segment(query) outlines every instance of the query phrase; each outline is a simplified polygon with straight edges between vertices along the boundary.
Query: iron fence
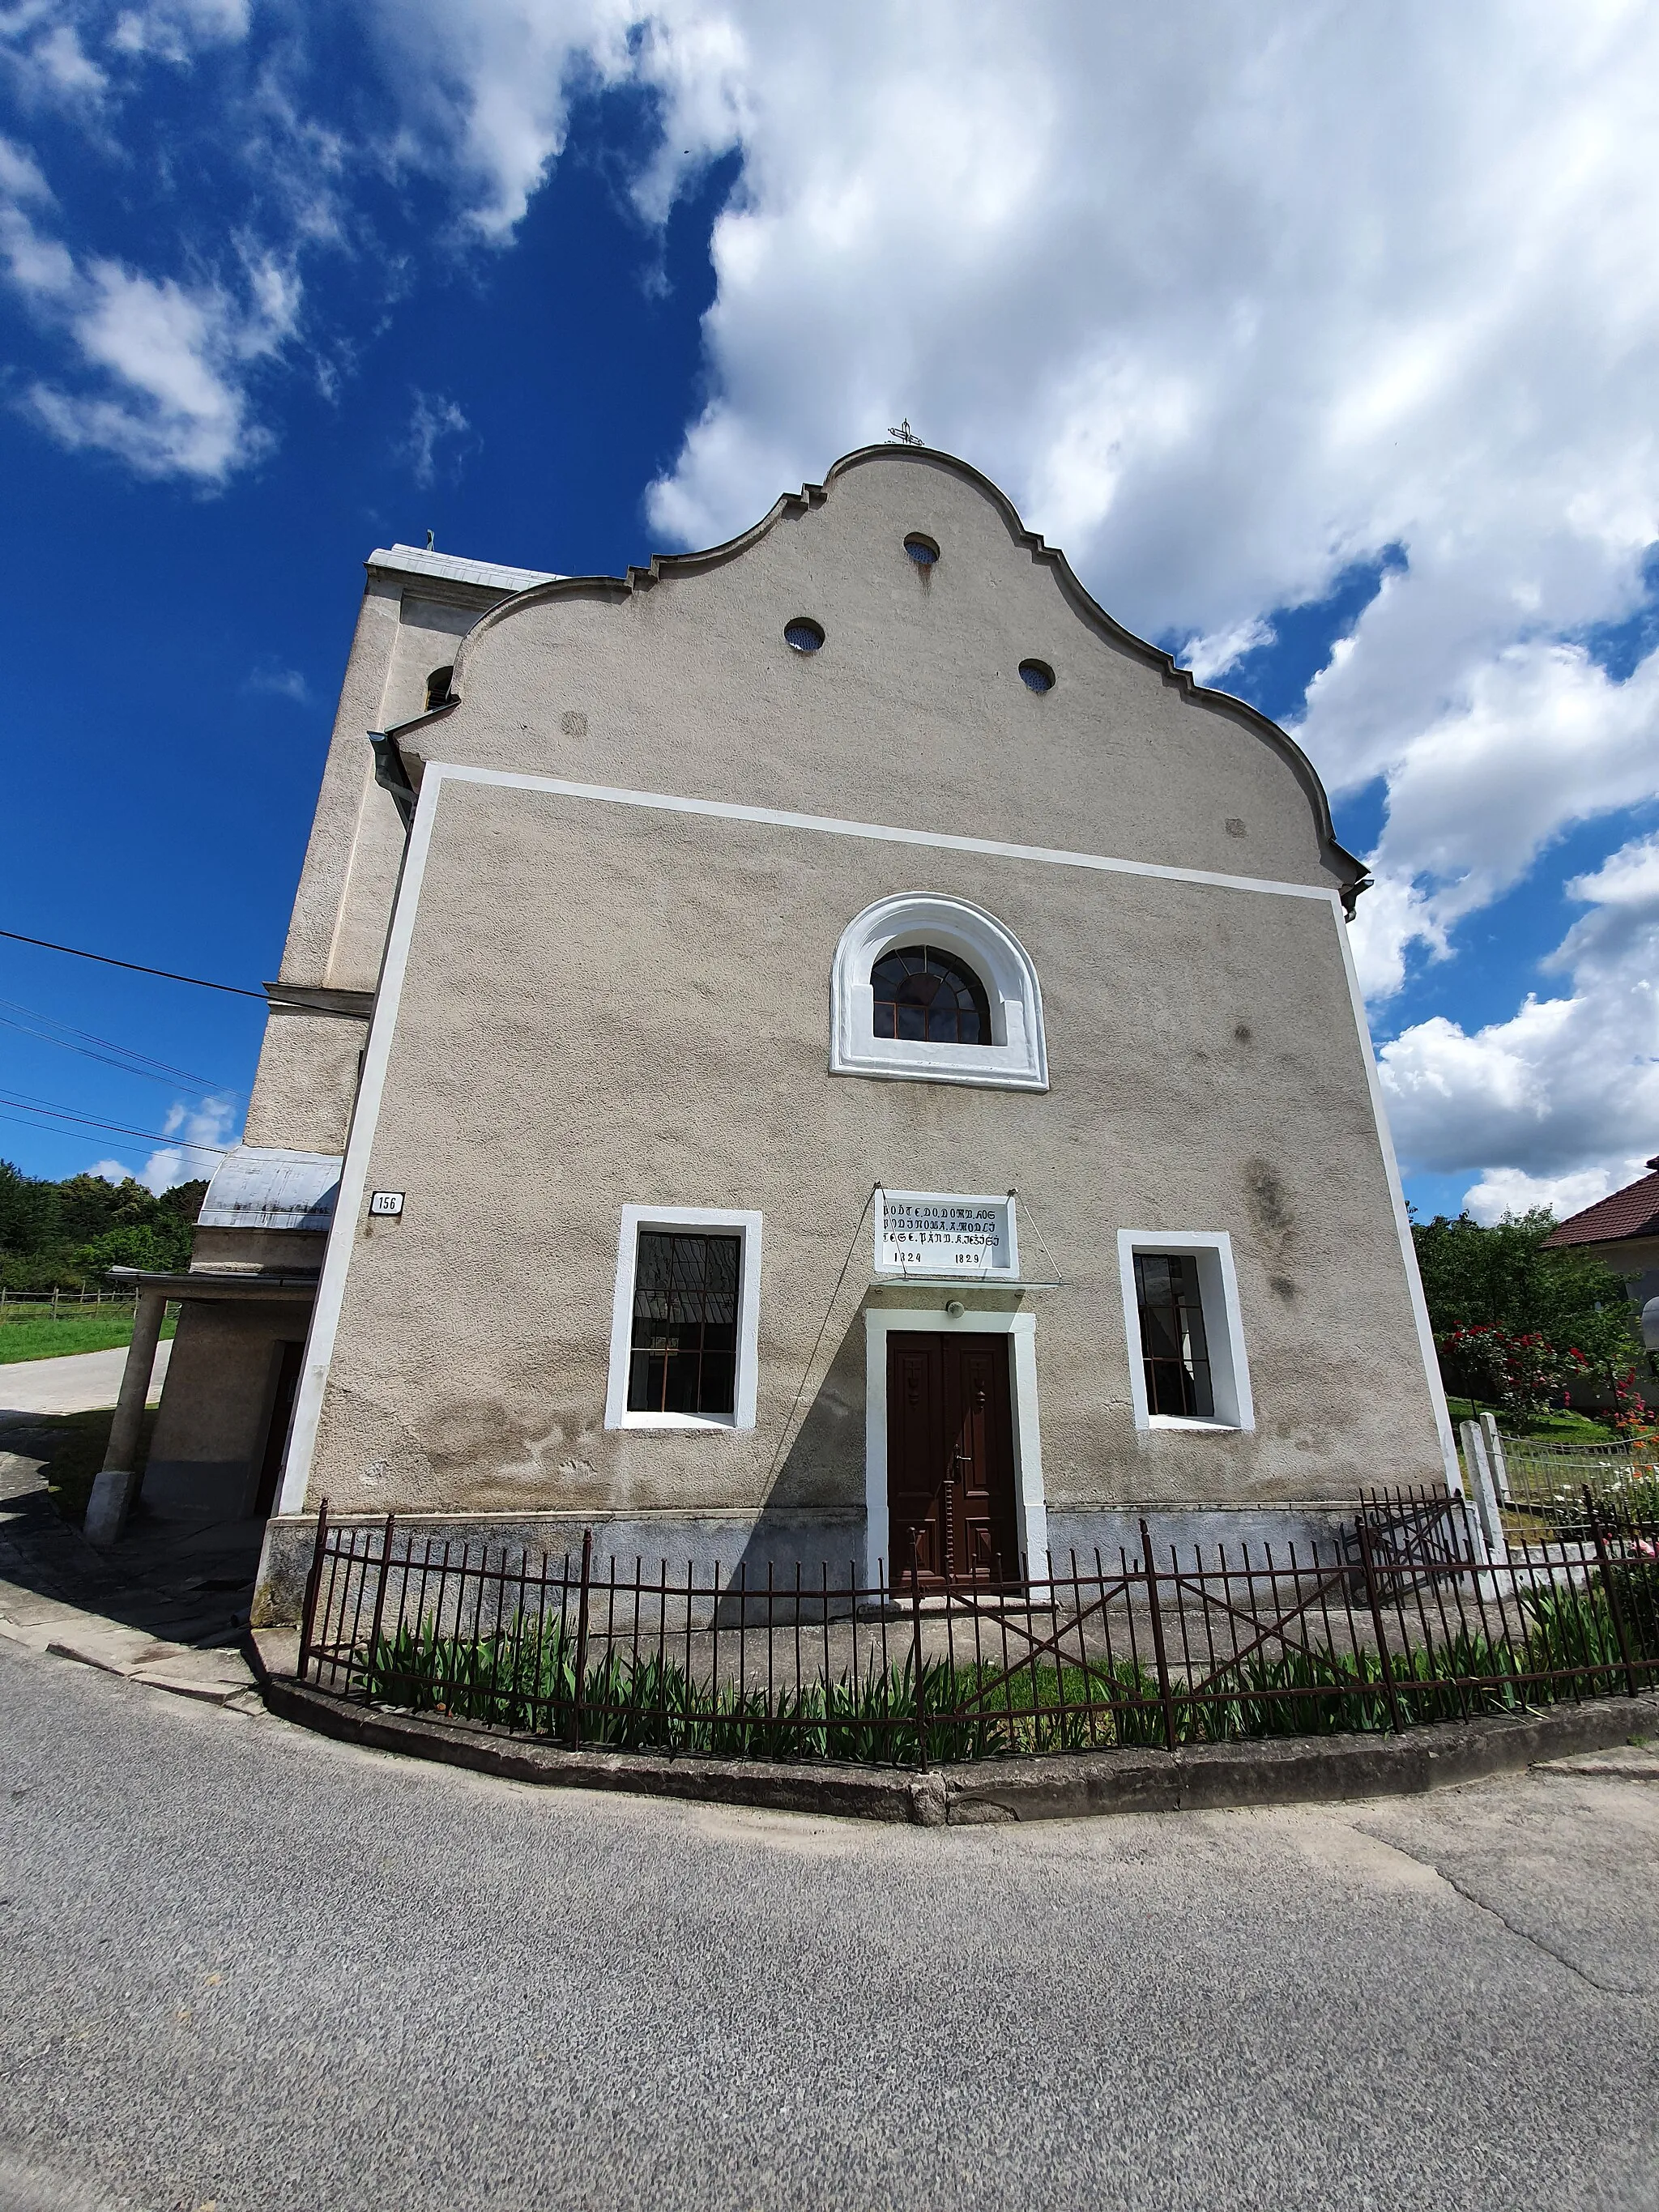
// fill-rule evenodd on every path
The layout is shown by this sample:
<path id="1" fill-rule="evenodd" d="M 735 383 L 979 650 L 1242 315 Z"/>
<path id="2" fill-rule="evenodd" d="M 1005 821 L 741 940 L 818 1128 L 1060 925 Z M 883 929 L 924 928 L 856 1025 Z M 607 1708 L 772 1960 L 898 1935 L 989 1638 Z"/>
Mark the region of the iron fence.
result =
<path id="1" fill-rule="evenodd" d="M 1432 1576 L 1440 1567 L 1471 1564 L 1486 1558 L 1486 1548 L 1476 1540 L 1466 1498 L 1455 1493 L 1425 1488 L 1376 1488 L 1362 1491 L 1354 1529 L 1345 1546 L 1352 1561 L 1361 1557 L 1360 1528 L 1369 1531 L 1375 1564 L 1395 1571 L 1415 1569 L 1419 1578 Z"/>
<path id="2" fill-rule="evenodd" d="M 1143 1522 L 1139 1548 L 993 1583 L 931 1584 L 925 1575 L 670 1569 L 597 1557 L 591 1532 L 566 1556 L 425 1536 L 397 1522 L 337 1522 L 321 1511 L 301 1625 L 298 1679 L 350 1700 L 530 1734 L 567 1744 L 707 1757 L 850 1760 L 914 1766 L 1006 1754 L 1190 1744 L 1247 1736 L 1387 1729 L 1611 1693 L 1636 1694 L 1659 1677 L 1659 1527 L 1582 1494 L 1577 1523 L 1514 1551 L 1501 1566 L 1478 1557 L 1460 1502 L 1437 1492 L 1370 1492 L 1351 1526 L 1328 1543 L 1154 1547 Z"/>
<path id="3" fill-rule="evenodd" d="M 1550 1518 L 1575 1513 L 1585 1487 L 1612 1507 L 1623 1499 L 1641 1509 L 1646 1501 L 1659 1499 L 1659 1448 L 1650 1442 L 1636 1443 L 1617 1441 L 1581 1443 L 1546 1438 L 1500 1436 L 1492 1473 L 1501 1503 L 1519 1511 L 1541 1514 Z"/>

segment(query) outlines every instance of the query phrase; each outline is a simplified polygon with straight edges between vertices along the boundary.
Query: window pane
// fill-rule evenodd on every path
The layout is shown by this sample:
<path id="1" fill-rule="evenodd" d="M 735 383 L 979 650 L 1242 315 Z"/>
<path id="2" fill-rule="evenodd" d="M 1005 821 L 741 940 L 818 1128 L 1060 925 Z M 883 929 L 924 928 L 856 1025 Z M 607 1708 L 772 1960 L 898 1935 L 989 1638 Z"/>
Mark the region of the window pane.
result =
<path id="1" fill-rule="evenodd" d="M 1135 1255 L 1135 1273 L 1148 1407 L 1152 1413 L 1213 1419 L 1213 1400 L 1196 1260 L 1189 1255 Z"/>
<path id="2" fill-rule="evenodd" d="M 871 972 L 874 1004 L 873 1026 L 876 1036 L 951 1044 L 975 1044 L 992 1042 L 988 999 L 977 976 L 955 957 L 923 945 L 884 953 Z"/>
<path id="3" fill-rule="evenodd" d="M 656 1236 L 641 1236 L 635 1277 L 635 1316 L 665 1322 L 669 1316 L 669 1239 Z"/>
<path id="4" fill-rule="evenodd" d="M 627 1409 L 730 1417 L 735 1411 L 735 1370 L 741 1239 L 734 1236 L 641 1231 L 638 1242 Z"/>

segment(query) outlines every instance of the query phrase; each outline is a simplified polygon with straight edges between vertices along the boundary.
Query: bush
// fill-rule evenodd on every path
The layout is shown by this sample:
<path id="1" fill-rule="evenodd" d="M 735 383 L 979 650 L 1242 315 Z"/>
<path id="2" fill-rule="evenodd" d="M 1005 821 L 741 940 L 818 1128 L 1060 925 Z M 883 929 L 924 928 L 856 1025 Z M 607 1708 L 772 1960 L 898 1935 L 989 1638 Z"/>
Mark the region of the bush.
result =
<path id="1" fill-rule="evenodd" d="M 1478 1324 L 1457 1328 L 1436 1341 L 1442 1372 L 1449 1389 L 1497 1406 L 1506 1413 L 1524 1419 L 1542 1413 L 1553 1400 L 1567 1396 L 1570 1382 L 1589 1371 L 1589 1362 L 1575 1346 L 1561 1352 L 1540 1333 L 1515 1334 L 1492 1325 Z"/>
<path id="2" fill-rule="evenodd" d="M 1530 1214 L 1509 1214 L 1489 1229 L 1462 1214 L 1410 1224 L 1429 1313 L 1451 1390 L 1465 1387 L 1453 1374 L 1468 1374 L 1471 1398 L 1496 1398 L 1505 1405 L 1541 1405 L 1541 1378 L 1533 1378 L 1533 1369 L 1559 1362 L 1559 1390 L 1576 1374 L 1620 1374 L 1641 1355 L 1641 1334 L 1625 1282 L 1583 1245 L 1547 1246 L 1556 1218 L 1539 1209 Z M 1498 1379 L 1509 1364 L 1517 1368 L 1517 1399 L 1498 1396 Z"/>

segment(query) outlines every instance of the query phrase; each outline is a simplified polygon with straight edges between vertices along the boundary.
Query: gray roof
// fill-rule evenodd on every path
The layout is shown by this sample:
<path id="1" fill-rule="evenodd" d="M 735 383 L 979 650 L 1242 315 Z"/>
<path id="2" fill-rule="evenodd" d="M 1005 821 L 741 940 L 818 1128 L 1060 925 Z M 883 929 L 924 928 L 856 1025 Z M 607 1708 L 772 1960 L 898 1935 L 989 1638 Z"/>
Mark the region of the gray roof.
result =
<path id="1" fill-rule="evenodd" d="M 510 593 L 561 579 L 550 572 L 540 572 L 470 559 L 399 544 L 389 549 L 376 549 L 368 557 L 366 566 L 474 586 Z"/>
<path id="2" fill-rule="evenodd" d="M 265 1228 L 325 1231 L 331 1224 L 342 1165 L 341 1157 L 289 1150 L 240 1146 L 228 1156 L 212 1176 L 199 1218 L 199 1225 L 210 1228 Z"/>

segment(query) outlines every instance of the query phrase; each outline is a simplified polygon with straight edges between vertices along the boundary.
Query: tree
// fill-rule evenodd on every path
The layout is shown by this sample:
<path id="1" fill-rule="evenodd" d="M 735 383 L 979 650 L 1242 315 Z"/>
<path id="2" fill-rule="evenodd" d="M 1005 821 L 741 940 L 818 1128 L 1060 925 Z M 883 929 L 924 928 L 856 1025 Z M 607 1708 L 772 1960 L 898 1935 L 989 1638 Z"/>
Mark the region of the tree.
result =
<path id="1" fill-rule="evenodd" d="M 87 1279 L 100 1278 L 112 1267 L 134 1267 L 148 1271 L 175 1273 L 188 1267 L 191 1248 L 191 1232 L 189 1224 L 161 1215 L 153 1222 L 120 1224 L 75 1251 L 73 1262 Z"/>
<path id="2" fill-rule="evenodd" d="M 32 1252 L 41 1249 L 55 1236 L 58 1227 L 57 1186 L 23 1176 L 10 1162 L 0 1161 L 0 1252 Z"/>
<path id="3" fill-rule="evenodd" d="M 193 1228 L 208 1186 L 199 1179 L 155 1195 L 130 1176 L 118 1184 L 86 1174 L 56 1182 L 24 1176 L 13 1164 L 0 1161 L 0 1279 L 9 1290 L 94 1287 L 112 1264 L 171 1271 L 188 1266 Z"/>
<path id="4" fill-rule="evenodd" d="M 1545 1241 L 1556 1224 L 1552 1213 L 1540 1208 L 1484 1228 L 1466 1214 L 1413 1224 L 1413 1235 L 1434 1335 L 1449 1384 L 1525 1410 L 1535 1410 L 1550 1394 L 1570 1388 L 1574 1373 L 1622 1376 L 1640 1353 L 1639 1331 L 1623 1279 L 1584 1247 L 1546 1249 Z"/>

